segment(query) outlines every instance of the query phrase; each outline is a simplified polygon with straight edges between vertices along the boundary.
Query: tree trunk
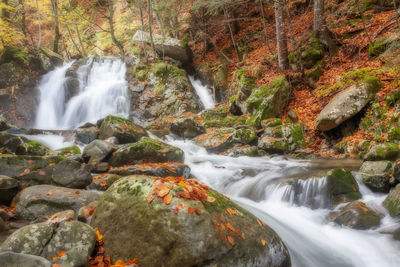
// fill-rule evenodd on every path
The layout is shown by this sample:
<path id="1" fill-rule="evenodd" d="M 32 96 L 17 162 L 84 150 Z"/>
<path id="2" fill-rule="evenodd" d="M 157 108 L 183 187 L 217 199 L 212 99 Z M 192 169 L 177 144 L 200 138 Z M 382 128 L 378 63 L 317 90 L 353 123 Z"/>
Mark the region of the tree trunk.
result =
<path id="1" fill-rule="evenodd" d="M 109 16 L 107 17 L 108 19 L 110 29 L 110 33 L 113 43 L 119 48 L 121 57 L 124 61 L 125 57 L 125 53 L 122 45 L 116 38 L 113 23 L 113 17 L 114 13 L 113 4 L 113 0 L 109 0 L 108 2 Z"/>
<path id="2" fill-rule="evenodd" d="M 59 51 L 59 46 L 60 34 L 58 16 L 58 5 L 57 0 L 51 0 L 52 7 L 54 18 L 55 27 L 54 29 L 55 37 L 54 35 L 53 51 L 56 53 L 60 52 Z"/>
<path id="3" fill-rule="evenodd" d="M 287 43 L 287 39 L 285 30 L 285 26 L 283 16 L 283 7 L 282 0 L 275 0 L 274 8 L 275 8 L 276 33 L 276 34 L 278 53 L 278 57 L 279 67 L 281 70 L 285 70 L 289 68 L 288 53 Z"/>
<path id="4" fill-rule="evenodd" d="M 139 11 L 140 20 L 141 28 L 142 32 L 144 32 L 144 24 L 143 13 L 142 6 L 140 2 L 140 0 L 136 0 L 136 5 Z M 146 61 L 148 60 L 146 48 L 144 42 L 141 43 L 141 44 L 144 55 L 145 55 Z"/>
<path id="5" fill-rule="evenodd" d="M 313 29 L 316 33 L 319 37 L 321 33 L 324 29 L 325 24 L 324 9 L 324 0 L 314 0 L 314 16 Z"/>
<path id="6" fill-rule="evenodd" d="M 41 22 L 40 13 L 39 9 L 38 0 L 36 0 L 37 15 L 38 23 L 38 34 L 39 34 L 37 46 L 39 49 L 41 45 L 42 34 L 41 31 Z"/>
<path id="7" fill-rule="evenodd" d="M 148 0 L 148 22 L 149 26 L 150 42 L 152 50 L 155 56 L 157 55 L 154 44 L 152 29 L 152 7 L 151 0 Z"/>

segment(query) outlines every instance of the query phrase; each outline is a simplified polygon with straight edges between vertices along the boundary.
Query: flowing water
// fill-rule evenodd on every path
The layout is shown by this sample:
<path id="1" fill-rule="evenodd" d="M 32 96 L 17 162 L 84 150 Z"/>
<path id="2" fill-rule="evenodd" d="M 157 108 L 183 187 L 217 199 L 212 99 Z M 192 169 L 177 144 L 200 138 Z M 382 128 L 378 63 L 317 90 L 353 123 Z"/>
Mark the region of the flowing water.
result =
<path id="1" fill-rule="evenodd" d="M 382 214 L 382 224 L 375 230 L 354 230 L 327 222 L 326 217 L 329 212 L 326 194 L 326 178 L 312 175 L 318 167 L 313 162 L 288 159 L 281 157 L 240 157 L 236 158 L 208 153 L 205 149 L 199 147 L 189 140 L 177 140 L 170 135 L 165 142 L 181 148 L 185 153 L 185 163 L 190 166 L 193 175 L 215 189 L 227 195 L 271 226 L 281 237 L 290 251 L 293 266 L 300 267 L 390 267 L 400 266 L 400 258 L 397 254 L 400 250 L 400 242 L 394 241 L 390 235 L 384 233 L 395 229 L 400 223 L 390 217 L 381 205 L 386 195 L 373 193 L 359 181 L 360 190 L 363 195 L 363 200 Z M 64 102 L 63 89 L 66 71 L 72 63 L 67 64 L 47 74 L 40 85 L 42 95 L 36 126 L 42 128 L 73 128 L 82 123 L 99 119 L 109 113 L 127 116 L 129 108 L 126 93 L 127 84 L 124 78 L 125 66 L 120 61 L 113 59 L 98 61 L 89 61 L 78 70 L 80 85 L 79 94 Z M 213 108 L 214 102 L 209 89 L 191 78 L 193 84 L 205 108 Z M 50 136 L 45 143 L 53 147 L 62 145 L 62 140 Z M 115 100 L 107 102 L 104 98 Z M 37 138 L 47 138 L 42 136 Z"/>
<path id="2" fill-rule="evenodd" d="M 129 103 L 128 84 L 125 78 L 126 71 L 126 67 L 124 62 L 117 58 L 99 58 L 91 57 L 75 71 L 74 79 L 78 81 L 77 88 L 71 88 L 71 78 L 66 77 L 67 72 L 74 62 L 66 63 L 62 66 L 50 72 L 44 76 L 39 86 L 40 96 L 40 104 L 38 108 L 35 127 L 42 129 L 72 129 L 86 122 L 95 122 L 109 114 L 117 115 L 123 117 L 127 117 L 129 113 Z"/>

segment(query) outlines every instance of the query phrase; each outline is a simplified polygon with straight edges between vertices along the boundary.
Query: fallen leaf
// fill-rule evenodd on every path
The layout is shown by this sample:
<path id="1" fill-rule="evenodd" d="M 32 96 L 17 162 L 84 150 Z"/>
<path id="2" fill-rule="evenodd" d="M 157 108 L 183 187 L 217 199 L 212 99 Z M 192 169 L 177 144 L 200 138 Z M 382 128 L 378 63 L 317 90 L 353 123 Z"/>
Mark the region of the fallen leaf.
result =
<path id="1" fill-rule="evenodd" d="M 235 241 L 234 238 L 228 235 L 227 238 L 228 242 L 233 246 L 235 245 Z"/>
<path id="2" fill-rule="evenodd" d="M 164 197 L 164 203 L 165 205 L 169 205 L 171 203 L 172 199 L 172 195 L 168 195 Z"/>
<path id="3" fill-rule="evenodd" d="M 146 197 L 147 203 L 151 203 L 153 201 L 154 197 L 151 193 L 150 195 L 149 195 Z"/>

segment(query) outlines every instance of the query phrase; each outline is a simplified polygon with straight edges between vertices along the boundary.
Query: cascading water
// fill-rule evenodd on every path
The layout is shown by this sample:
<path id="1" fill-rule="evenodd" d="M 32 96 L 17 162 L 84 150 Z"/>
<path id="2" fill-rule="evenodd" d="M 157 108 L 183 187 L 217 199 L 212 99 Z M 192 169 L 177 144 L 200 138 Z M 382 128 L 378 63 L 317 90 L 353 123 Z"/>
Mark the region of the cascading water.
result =
<path id="1" fill-rule="evenodd" d="M 126 68 L 125 63 L 121 60 L 117 58 L 106 57 L 100 58 L 90 57 L 85 63 L 77 69 L 76 74 L 79 85 L 76 94 L 71 89 L 66 74 L 68 70 L 75 62 L 66 63 L 62 66 L 50 72 L 44 76 L 39 86 L 40 96 L 40 102 L 37 114 L 35 127 L 42 129 L 72 129 L 86 122 L 93 122 L 104 117 L 109 114 L 125 117 L 129 116 L 129 103 L 128 84 L 125 78 Z"/>
<path id="2" fill-rule="evenodd" d="M 185 163 L 190 166 L 193 175 L 203 182 L 228 196 L 266 222 L 276 231 L 286 244 L 291 254 L 292 267 L 390 267 L 400 266 L 400 259 L 397 255 L 400 248 L 400 243 L 393 240 L 391 236 L 383 233 L 400 225 L 386 213 L 381 204 L 385 196 L 373 193 L 361 183 L 359 184 L 363 199 L 368 205 L 378 208 L 383 216 L 379 228 L 371 230 L 354 230 L 328 222 L 326 218 L 329 213 L 326 191 L 327 179 L 310 175 L 308 179 L 294 179 L 289 177 L 304 176 L 314 168 L 310 162 L 285 159 L 281 157 L 240 157 L 236 158 L 208 153 L 205 149 L 198 147 L 192 142 L 179 140 L 169 137 L 166 142 L 185 150 Z M 125 65 L 120 61 L 115 59 L 89 60 L 78 69 L 79 93 L 70 99 L 65 96 L 66 72 L 73 63 L 68 63 L 46 75 L 40 84 L 41 102 L 37 119 L 37 128 L 72 128 L 87 121 L 93 121 L 102 117 L 109 113 L 127 116 L 128 110 L 127 83 L 124 78 L 125 74 Z M 205 108 L 213 107 L 214 103 L 210 90 L 191 78 L 193 84 Z"/>
<path id="3" fill-rule="evenodd" d="M 189 79 L 196 92 L 199 97 L 201 102 L 203 105 L 205 109 L 210 109 L 214 107 L 215 105 L 214 97 L 213 97 L 211 93 L 211 89 L 201 83 L 201 81 L 196 79 L 192 76 L 189 76 Z"/>

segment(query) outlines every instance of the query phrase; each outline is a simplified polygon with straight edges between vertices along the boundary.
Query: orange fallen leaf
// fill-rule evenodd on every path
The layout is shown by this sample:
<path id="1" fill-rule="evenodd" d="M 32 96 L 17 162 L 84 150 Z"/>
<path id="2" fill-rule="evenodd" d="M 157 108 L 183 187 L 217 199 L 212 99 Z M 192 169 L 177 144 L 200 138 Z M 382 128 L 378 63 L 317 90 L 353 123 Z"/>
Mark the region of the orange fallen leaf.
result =
<path id="1" fill-rule="evenodd" d="M 149 195 L 146 197 L 147 203 L 151 203 L 153 201 L 154 197 L 151 193 L 150 195 Z"/>
<path id="2" fill-rule="evenodd" d="M 164 201 L 163 201 L 165 205 L 169 205 L 171 203 L 172 199 L 172 195 L 168 195 L 164 197 Z"/>
<path id="3" fill-rule="evenodd" d="M 233 246 L 235 245 L 235 241 L 234 238 L 228 235 L 227 238 L 228 242 Z"/>
<path id="4" fill-rule="evenodd" d="M 56 256 L 55 256 L 51 259 L 54 260 L 63 256 L 66 254 L 66 251 L 61 251 L 59 252 L 58 252 Z"/>

